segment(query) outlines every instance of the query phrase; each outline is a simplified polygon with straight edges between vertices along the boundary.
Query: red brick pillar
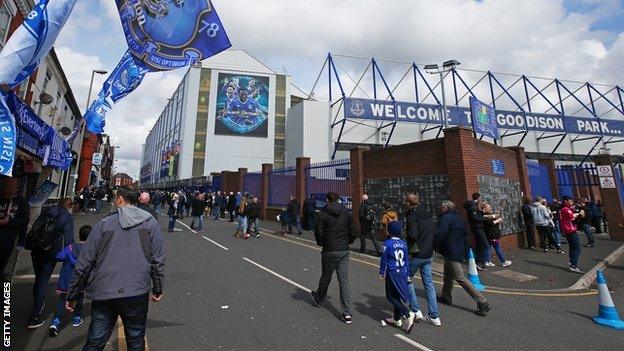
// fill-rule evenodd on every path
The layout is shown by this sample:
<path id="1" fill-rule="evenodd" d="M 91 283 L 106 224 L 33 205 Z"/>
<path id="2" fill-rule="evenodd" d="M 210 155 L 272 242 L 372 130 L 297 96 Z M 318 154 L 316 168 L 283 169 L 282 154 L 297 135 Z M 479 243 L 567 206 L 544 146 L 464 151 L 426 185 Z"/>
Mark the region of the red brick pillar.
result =
<path id="1" fill-rule="evenodd" d="M 242 193 L 244 189 L 244 177 L 248 170 L 247 168 L 239 168 L 238 171 L 238 185 L 237 189 Z"/>
<path id="2" fill-rule="evenodd" d="M 523 147 L 515 146 L 513 147 L 508 147 L 508 149 L 514 151 L 516 155 L 516 163 L 518 170 L 520 181 L 520 185 L 523 196 L 532 199 L 532 192 L 529 179 L 526 155 Z"/>
<path id="3" fill-rule="evenodd" d="M 350 186 L 352 202 L 352 206 L 353 218 L 358 232 L 360 231 L 359 226 L 359 207 L 361 202 L 364 189 L 364 153 L 370 149 L 366 147 L 358 147 L 350 150 Z"/>
<path id="4" fill-rule="evenodd" d="M 296 160 L 296 180 L 295 193 L 294 195 L 301 206 L 300 206 L 303 210 L 303 203 L 306 197 L 306 176 L 307 170 L 310 166 L 310 158 L 306 157 L 298 157 Z"/>
<path id="5" fill-rule="evenodd" d="M 604 205 L 604 209 L 608 225 L 608 231 L 611 239 L 613 240 L 624 241 L 624 230 L 618 226 L 624 222 L 624 207 L 620 195 L 621 189 L 619 189 L 619 184 L 615 181 L 616 187 L 612 189 L 606 188 L 600 188 L 600 198 Z M 612 166 L 613 164 L 612 156 L 607 154 L 602 155 L 596 155 L 591 157 L 597 166 Z"/>
<path id="6" fill-rule="evenodd" d="M 537 160 L 541 166 L 545 166 L 548 172 L 549 182 L 551 190 L 551 193 L 554 198 L 560 199 L 557 179 L 556 168 L 555 160 L 551 158 L 542 158 Z"/>
<path id="7" fill-rule="evenodd" d="M 261 219 L 267 220 L 267 211 L 269 199 L 269 174 L 273 169 L 273 164 L 262 164 L 261 182 L 260 191 L 260 208 L 261 214 L 260 212 Z"/>
<path id="8" fill-rule="evenodd" d="M 475 141 L 472 130 L 464 127 L 453 127 L 444 130 L 444 141 L 446 164 L 449 183 L 451 201 L 455 203 L 459 214 L 466 218 L 466 211 L 461 210 L 461 206 L 467 199 L 471 199 L 472 194 L 479 191 L 478 176 L 477 168 L 475 160 L 477 156 L 475 153 Z"/>

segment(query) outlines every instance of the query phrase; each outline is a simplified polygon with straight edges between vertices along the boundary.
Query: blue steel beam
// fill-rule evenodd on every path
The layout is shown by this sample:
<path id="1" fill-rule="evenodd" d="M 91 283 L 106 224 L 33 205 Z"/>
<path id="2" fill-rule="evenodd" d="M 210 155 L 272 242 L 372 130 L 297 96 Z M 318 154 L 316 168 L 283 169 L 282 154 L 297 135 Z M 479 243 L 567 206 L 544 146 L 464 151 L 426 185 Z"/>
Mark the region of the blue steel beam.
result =
<path id="1" fill-rule="evenodd" d="M 588 82 L 586 84 L 588 88 L 588 90 L 592 104 L 594 103 L 593 99 L 591 97 L 591 90 L 593 90 L 603 99 L 619 112 L 624 115 L 624 109 L 621 109 L 604 95 Z"/>
<path id="2" fill-rule="evenodd" d="M 441 103 L 431 86 L 430 86 L 428 82 L 424 77 L 421 71 L 418 67 L 419 66 L 414 66 L 415 71 L 416 71 L 423 81 L 427 87 L 430 93 L 434 98 L 439 106 Z"/>
<path id="3" fill-rule="evenodd" d="M 418 83 L 417 85 L 418 79 L 418 77 L 416 72 L 417 66 L 415 62 L 413 62 L 412 65 L 415 92 L 416 102 L 420 102 L 419 98 Z"/>
<path id="4" fill-rule="evenodd" d="M 562 115 L 564 113 L 558 109 L 543 93 L 543 92 L 536 87 L 531 80 L 530 80 L 525 76 L 524 75 L 521 77 L 524 77 L 525 81 L 534 88 L 537 93 L 544 98 L 544 99 L 557 113 L 558 114 Z M 559 91 L 559 97 L 561 96 Z"/>
<path id="5" fill-rule="evenodd" d="M 593 111 L 574 94 L 576 93 L 571 92 L 568 88 L 557 79 L 555 79 L 558 88 L 560 86 L 569 93 L 571 97 L 572 97 L 580 104 L 590 113 L 595 117 L 597 117 L 594 111 Z M 563 105 L 563 102 L 560 103 Z"/>

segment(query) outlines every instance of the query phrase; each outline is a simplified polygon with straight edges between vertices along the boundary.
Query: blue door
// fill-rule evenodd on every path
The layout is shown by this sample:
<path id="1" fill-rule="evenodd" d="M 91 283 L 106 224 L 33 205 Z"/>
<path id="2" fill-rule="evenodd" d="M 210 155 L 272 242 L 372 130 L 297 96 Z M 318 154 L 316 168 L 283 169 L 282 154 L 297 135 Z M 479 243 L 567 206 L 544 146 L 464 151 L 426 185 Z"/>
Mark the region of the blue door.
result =
<path id="1" fill-rule="evenodd" d="M 527 164 L 529 179 L 531 186 L 533 197 L 540 196 L 544 197 L 547 201 L 552 202 L 552 194 L 548 175 L 548 171 L 546 167 L 534 162 L 528 162 Z"/>

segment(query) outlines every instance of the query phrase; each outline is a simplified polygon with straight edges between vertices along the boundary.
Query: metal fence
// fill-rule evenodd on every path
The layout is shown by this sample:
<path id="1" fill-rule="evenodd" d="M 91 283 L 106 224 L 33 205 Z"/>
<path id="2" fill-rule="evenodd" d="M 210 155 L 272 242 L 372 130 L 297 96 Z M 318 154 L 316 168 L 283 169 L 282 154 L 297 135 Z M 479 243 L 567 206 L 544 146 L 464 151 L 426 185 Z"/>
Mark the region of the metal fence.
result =
<path id="1" fill-rule="evenodd" d="M 317 207 L 325 206 L 327 193 L 331 192 L 335 192 L 341 197 L 343 204 L 350 208 L 351 204 L 350 177 L 350 159 L 345 159 L 313 164 L 305 168 L 306 196 L 313 195 L 316 200 Z"/>
<path id="2" fill-rule="evenodd" d="M 564 166 L 556 166 L 557 183 L 559 188 L 559 194 L 561 197 L 566 196 L 575 197 L 574 189 L 577 188 L 599 186 L 599 182 L 597 168 L 595 165 L 585 165 L 583 166 L 568 165 Z"/>
<path id="3" fill-rule="evenodd" d="M 269 206 L 284 206 L 288 204 L 290 196 L 295 196 L 296 188 L 296 169 L 293 167 L 287 167 L 289 168 L 277 169 L 269 173 L 269 196 L 268 198 Z"/>
<path id="4" fill-rule="evenodd" d="M 248 173 L 243 176 L 243 193 L 248 193 L 256 197 L 260 197 L 261 185 L 261 173 Z"/>

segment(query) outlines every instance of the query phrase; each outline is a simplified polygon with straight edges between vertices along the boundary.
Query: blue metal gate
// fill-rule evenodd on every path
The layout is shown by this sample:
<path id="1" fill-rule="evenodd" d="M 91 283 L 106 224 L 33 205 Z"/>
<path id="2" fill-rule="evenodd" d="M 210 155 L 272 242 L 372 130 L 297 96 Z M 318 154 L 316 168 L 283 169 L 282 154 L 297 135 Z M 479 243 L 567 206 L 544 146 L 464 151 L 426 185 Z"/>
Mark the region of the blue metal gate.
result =
<path id="1" fill-rule="evenodd" d="M 599 182 L 597 172 L 597 167 L 594 165 L 586 165 L 582 166 L 572 165 L 566 165 L 556 167 L 557 182 L 559 189 L 559 196 L 561 197 L 565 196 L 576 197 L 575 190 L 582 188 L 589 188 L 599 186 Z"/>
<path id="2" fill-rule="evenodd" d="M 539 164 L 535 162 L 527 162 L 528 173 L 529 179 L 532 191 L 533 197 L 540 196 L 545 198 L 548 202 L 552 202 L 552 192 L 551 190 L 547 167 Z"/>
<path id="3" fill-rule="evenodd" d="M 317 207 L 325 206 L 327 193 L 332 192 L 337 193 L 341 198 L 343 203 L 347 208 L 351 208 L 350 173 L 350 159 L 344 159 L 312 164 L 305 169 L 306 185 L 306 196 L 313 195 L 317 203 Z"/>

